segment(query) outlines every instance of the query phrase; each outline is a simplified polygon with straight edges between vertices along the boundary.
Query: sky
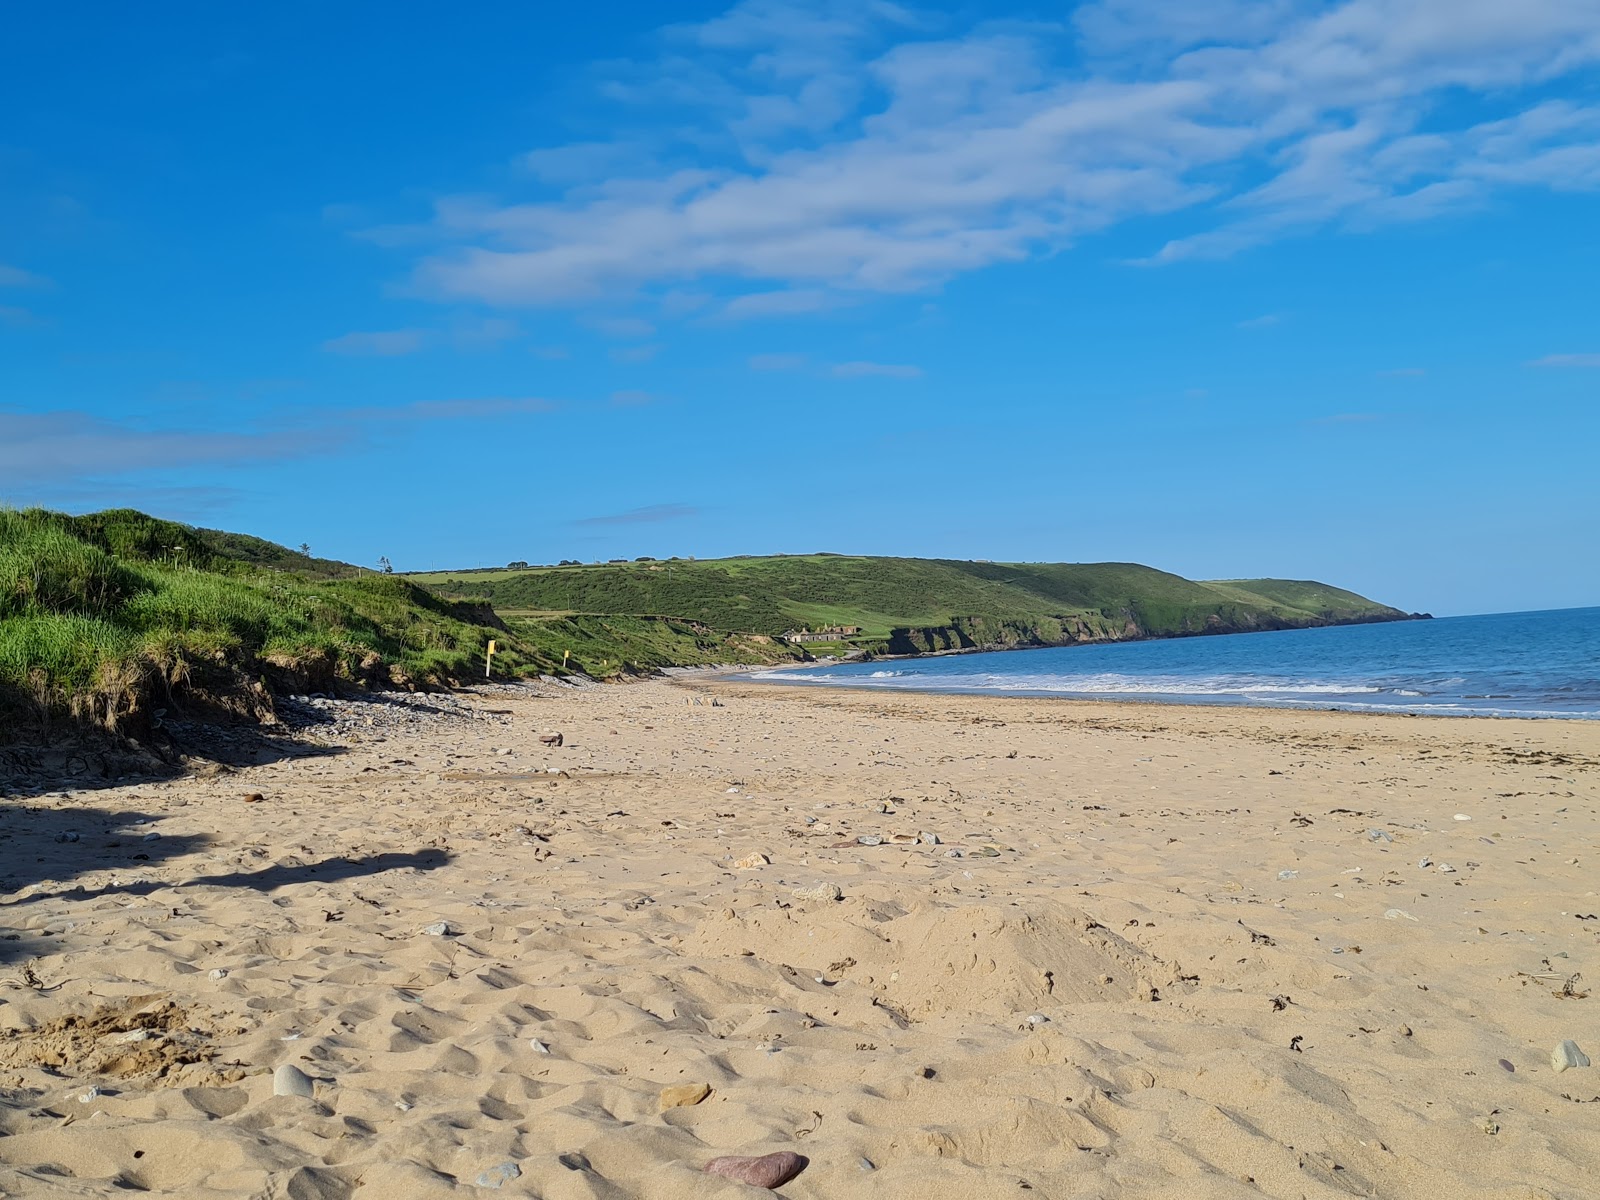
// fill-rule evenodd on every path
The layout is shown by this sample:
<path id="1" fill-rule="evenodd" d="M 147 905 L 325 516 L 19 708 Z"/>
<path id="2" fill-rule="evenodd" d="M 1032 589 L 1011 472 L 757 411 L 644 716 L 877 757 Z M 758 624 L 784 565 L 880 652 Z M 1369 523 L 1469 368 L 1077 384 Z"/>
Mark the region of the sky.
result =
<path id="1" fill-rule="evenodd" d="M 119 505 L 403 570 L 620 557 L 821 551 L 1038 561 L 1140 561 L 1195 578 L 1320 578 L 1410 610 L 1441 614 L 1600 605 L 1600 3 L 1590 0 L 1098 0 L 1078 5 L 840 0 L 455 6 L 409 3 L 133 6 L 65 1 L 12 12 L 0 56 L 0 502 L 84 511 Z"/>

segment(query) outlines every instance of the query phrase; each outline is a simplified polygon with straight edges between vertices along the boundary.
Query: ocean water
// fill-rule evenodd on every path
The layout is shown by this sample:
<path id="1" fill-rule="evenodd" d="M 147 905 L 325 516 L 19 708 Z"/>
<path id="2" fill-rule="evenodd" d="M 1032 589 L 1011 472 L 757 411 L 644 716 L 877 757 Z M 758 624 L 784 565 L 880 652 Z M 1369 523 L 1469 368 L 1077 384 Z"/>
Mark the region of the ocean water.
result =
<path id="1" fill-rule="evenodd" d="M 761 671 L 747 677 L 756 681 L 903 690 L 1141 700 L 1157 702 L 1388 711 L 1424 714 L 1600 719 L 1600 607 L 1311 629 L 932 657 Z"/>

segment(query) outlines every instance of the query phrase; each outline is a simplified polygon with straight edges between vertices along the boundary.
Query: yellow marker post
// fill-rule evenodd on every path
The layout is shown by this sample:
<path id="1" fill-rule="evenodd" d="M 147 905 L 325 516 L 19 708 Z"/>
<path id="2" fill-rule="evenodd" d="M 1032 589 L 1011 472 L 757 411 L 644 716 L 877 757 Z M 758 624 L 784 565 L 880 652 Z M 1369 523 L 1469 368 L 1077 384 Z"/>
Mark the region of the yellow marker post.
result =
<path id="1" fill-rule="evenodd" d="M 486 656 L 485 677 L 490 679 L 492 659 L 497 650 L 497 641 L 492 639 L 488 643 Z"/>

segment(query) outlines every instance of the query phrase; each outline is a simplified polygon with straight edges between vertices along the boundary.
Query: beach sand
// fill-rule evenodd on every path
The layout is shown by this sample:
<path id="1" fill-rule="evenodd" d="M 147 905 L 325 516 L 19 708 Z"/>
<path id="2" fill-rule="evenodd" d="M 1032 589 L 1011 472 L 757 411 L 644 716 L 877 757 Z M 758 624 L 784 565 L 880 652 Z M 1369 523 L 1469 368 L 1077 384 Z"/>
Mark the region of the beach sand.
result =
<path id="1" fill-rule="evenodd" d="M 762 1194 L 700 1171 L 714 1156 L 795 1150 L 810 1163 L 779 1195 L 800 1198 L 1586 1197 L 1600 1193 L 1600 1066 L 1554 1072 L 1550 1053 L 1564 1038 L 1600 1057 L 1599 725 L 876 694 L 659 679 L 627 686 L 485 692 L 433 721 L 326 734 L 329 752 L 156 782 L 5 799 L 0 816 L 0 1195 L 411 1199 L 450 1194 L 718 1199 Z M 303 1070 L 314 1096 L 273 1095 L 280 1064 Z M 664 1089 L 704 1084 L 705 1098 L 663 1110 Z"/>

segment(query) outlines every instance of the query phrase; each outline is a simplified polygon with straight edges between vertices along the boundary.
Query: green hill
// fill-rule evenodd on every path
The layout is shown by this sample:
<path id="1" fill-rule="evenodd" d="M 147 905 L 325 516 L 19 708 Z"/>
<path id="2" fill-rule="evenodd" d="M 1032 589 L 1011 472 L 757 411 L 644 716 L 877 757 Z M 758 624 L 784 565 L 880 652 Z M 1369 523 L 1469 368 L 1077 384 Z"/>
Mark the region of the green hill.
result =
<path id="1" fill-rule="evenodd" d="M 1405 619 L 1401 611 L 1321 583 L 1279 580 L 1194 581 L 1138 564 L 1039 564 L 815 555 L 693 561 L 677 560 L 411 575 L 447 596 L 488 602 L 515 627 L 560 614 L 605 614 L 684 618 L 717 629 L 773 637 L 795 629 L 860 626 L 860 633 L 839 639 L 867 652 L 907 653 L 984 646 L 1057 645 L 1077 642 L 1305 627 L 1328 624 Z"/>
<path id="2" fill-rule="evenodd" d="M 1404 619 L 1405 613 L 1322 583 L 1265 579 L 1200 582 L 1135 564 L 1022 564 L 823 555 L 527 568 L 401 576 L 369 572 L 244 535 L 190 527 L 122 509 L 76 517 L 36 509 L 0 512 L 0 718 L 68 716 L 80 723 L 137 734 L 151 730 L 157 709 L 269 719 L 273 693 L 359 685 L 425 687 L 479 678 L 489 641 L 499 644 L 494 669 L 500 678 L 578 672 L 603 677 L 719 662 L 778 663 L 825 653 L 913 653 L 968 648 L 1038 646 Z M 783 640 L 788 631 L 850 629 L 801 646 Z"/>

